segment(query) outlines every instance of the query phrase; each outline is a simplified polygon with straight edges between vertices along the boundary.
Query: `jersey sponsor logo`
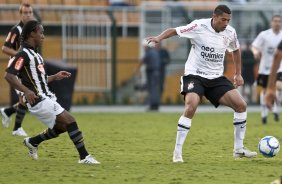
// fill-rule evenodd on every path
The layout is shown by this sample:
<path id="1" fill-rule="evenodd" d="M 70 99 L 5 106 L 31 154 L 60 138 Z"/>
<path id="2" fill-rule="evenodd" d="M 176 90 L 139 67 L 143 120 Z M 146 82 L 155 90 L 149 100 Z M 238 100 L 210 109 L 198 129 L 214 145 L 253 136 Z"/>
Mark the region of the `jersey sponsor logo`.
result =
<path id="1" fill-rule="evenodd" d="M 197 74 L 202 75 L 208 76 L 209 75 L 214 75 L 218 76 L 221 74 L 219 73 L 211 72 L 207 73 L 203 71 L 202 71 L 199 69 L 197 69 L 196 72 Z"/>
<path id="2" fill-rule="evenodd" d="M 180 30 L 180 33 L 188 32 L 192 30 L 198 26 L 199 25 L 195 24 L 190 27 L 185 28 Z"/>
<path id="3" fill-rule="evenodd" d="M 19 57 L 16 62 L 15 67 L 16 70 L 20 70 L 22 67 L 24 63 L 24 59 L 21 57 Z"/>
<path id="4" fill-rule="evenodd" d="M 11 36 L 11 32 L 10 31 L 5 41 L 8 42 L 10 40 Z"/>
<path id="5" fill-rule="evenodd" d="M 190 90 L 194 88 L 194 82 L 193 81 L 189 83 L 187 89 Z"/>
<path id="6" fill-rule="evenodd" d="M 13 34 L 11 39 L 11 43 L 15 43 L 14 42 L 17 35 L 15 34 Z"/>
<path id="7" fill-rule="evenodd" d="M 43 64 L 39 64 L 37 67 L 40 72 L 45 75 L 45 71 L 44 66 Z"/>
<path id="8" fill-rule="evenodd" d="M 215 52 L 215 48 L 211 47 L 207 47 L 203 46 L 201 48 L 202 50 L 201 55 L 204 60 L 205 58 L 205 61 L 218 62 L 222 62 L 224 57 L 224 54 Z"/>

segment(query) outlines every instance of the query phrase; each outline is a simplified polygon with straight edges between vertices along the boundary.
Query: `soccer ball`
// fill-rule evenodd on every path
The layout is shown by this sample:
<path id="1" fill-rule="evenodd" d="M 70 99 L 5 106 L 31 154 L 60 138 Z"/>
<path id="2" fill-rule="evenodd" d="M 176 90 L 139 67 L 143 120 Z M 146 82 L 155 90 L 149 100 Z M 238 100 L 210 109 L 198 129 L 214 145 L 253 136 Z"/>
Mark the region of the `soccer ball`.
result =
<path id="1" fill-rule="evenodd" d="M 274 138 L 276 137 L 270 136 L 266 136 L 262 138 L 259 143 L 258 146 L 259 151 L 263 156 L 268 157 L 273 157 L 278 154 L 278 153 L 280 149 L 280 145 L 278 139 Z"/>

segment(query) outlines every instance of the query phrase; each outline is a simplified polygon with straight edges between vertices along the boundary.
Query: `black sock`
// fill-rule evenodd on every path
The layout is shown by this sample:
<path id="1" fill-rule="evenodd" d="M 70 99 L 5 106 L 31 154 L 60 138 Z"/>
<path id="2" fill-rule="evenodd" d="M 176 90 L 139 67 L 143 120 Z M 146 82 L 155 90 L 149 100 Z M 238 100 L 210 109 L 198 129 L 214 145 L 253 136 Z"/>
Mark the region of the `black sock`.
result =
<path id="1" fill-rule="evenodd" d="M 15 113 L 17 109 L 17 105 L 19 104 L 15 104 L 12 106 L 4 109 L 5 114 L 9 117 L 14 113 Z"/>
<path id="2" fill-rule="evenodd" d="M 22 105 L 23 104 L 19 104 L 16 112 L 16 116 L 15 123 L 13 131 L 14 129 L 14 131 L 21 127 L 21 125 L 25 116 L 27 109 L 27 107 Z"/>
<path id="3" fill-rule="evenodd" d="M 30 144 L 31 144 L 36 147 L 42 142 L 50 139 L 55 138 L 59 136 L 59 134 L 63 133 L 63 131 L 61 131 L 55 128 L 51 129 L 49 128 L 45 130 L 41 133 L 36 136 L 30 138 L 29 140 Z"/>
<path id="4" fill-rule="evenodd" d="M 77 124 L 78 123 L 74 122 L 72 123 L 67 126 L 67 130 L 70 137 L 77 149 L 79 153 L 80 157 L 81 160 L 85 158 L 88 154 L 89 155 L 85 147 L 83 138 L 82 133 L 78 128 Z"/>

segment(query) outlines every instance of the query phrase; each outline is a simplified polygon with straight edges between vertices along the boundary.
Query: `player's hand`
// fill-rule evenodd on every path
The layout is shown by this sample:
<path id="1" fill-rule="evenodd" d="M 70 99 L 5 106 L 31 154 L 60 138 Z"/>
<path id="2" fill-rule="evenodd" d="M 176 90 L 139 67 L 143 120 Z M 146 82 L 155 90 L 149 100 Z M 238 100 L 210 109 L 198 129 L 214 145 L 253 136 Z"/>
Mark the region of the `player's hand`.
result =
<path id="1" fill-rule="evenodd" d="M 30 90 L 28 90 L 24 92 L 24 95 L 27 101 L 30 105 L 34 104 L 39 97 L 32 91 Z"/>
<path id="2" fill-rule="evenodd" d="M 234 79 L 233 83 L 236 89 L 239 85 L 240 86 L 244 84 L 244 80 L 242 76 L 240 74 L 236 74 L 234 77 Z"/>
<path id="3" fill-rule="evenodd" d="M 148 37 L 144 39 L 147 40 L 148 44 L 152 43 L 157 44 L 161 43 L 159 42 L 161 41 L 157 38 L 159 37 Z"/>
<path id="4" fill-rule="evenodd" d="M 71 75 L 72 74 L 66 71 L 61 71 L 57 73 L 55 77 L 55 80 L 61 80 L 65 78 L 69 78 Z"/>
<path id="5" fill-rule="evenodd" d="M 275 100 L 276 102 L 276 98 L 275 91 L 271 89 L 267 89 L 264 97 L 265 103 L 268 109 L 272 110 L 272 106 L 274 102 Z"/>

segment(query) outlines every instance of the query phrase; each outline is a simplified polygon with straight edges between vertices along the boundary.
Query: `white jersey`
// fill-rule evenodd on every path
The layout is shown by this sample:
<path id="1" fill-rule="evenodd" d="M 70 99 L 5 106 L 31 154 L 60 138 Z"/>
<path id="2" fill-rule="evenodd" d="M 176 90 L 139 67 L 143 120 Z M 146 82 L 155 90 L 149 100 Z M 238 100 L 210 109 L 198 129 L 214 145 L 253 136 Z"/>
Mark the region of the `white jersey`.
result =
<path id="1" fill-rule="evenodd" d="M 218 33 L 212 28 L 211 23 L 212 19 L 210 18 L 208 19 L 203 19 L 195 20 L 188 25 L 175 28 L 177 33 L 181 37 L 185 37 L 190 39 L 192 46 L 187 60 L 185 64 L 185 70 L 184 75 L 190 75 L 188 74 L 197 75 L 209 79 L 217 78 L 223 76 L 224 68 L 224 58 L 226 50 L 230 52 L 237 50 L 240 46 L 238 41 L 236 32 L 234 28 L 228 25 L 224 31 Z"/>
<path id="2" fill-rule="evenodd" d="M 271 30 L 273 29 L 267 29 L 269 30 L 262 31 L 255 39 L 251 45 L 260 51 L 262 56 L 261 57 L 258 74 L 259 73 L 260 74 L 269 75 L 273 62 L 274 53 L 278 45 L 282 39 L 282 31 L 281 31 L 277 34 L 276 34 Z M 281 64 L 278 72 L 280 72 L 282 71 Z"/>

